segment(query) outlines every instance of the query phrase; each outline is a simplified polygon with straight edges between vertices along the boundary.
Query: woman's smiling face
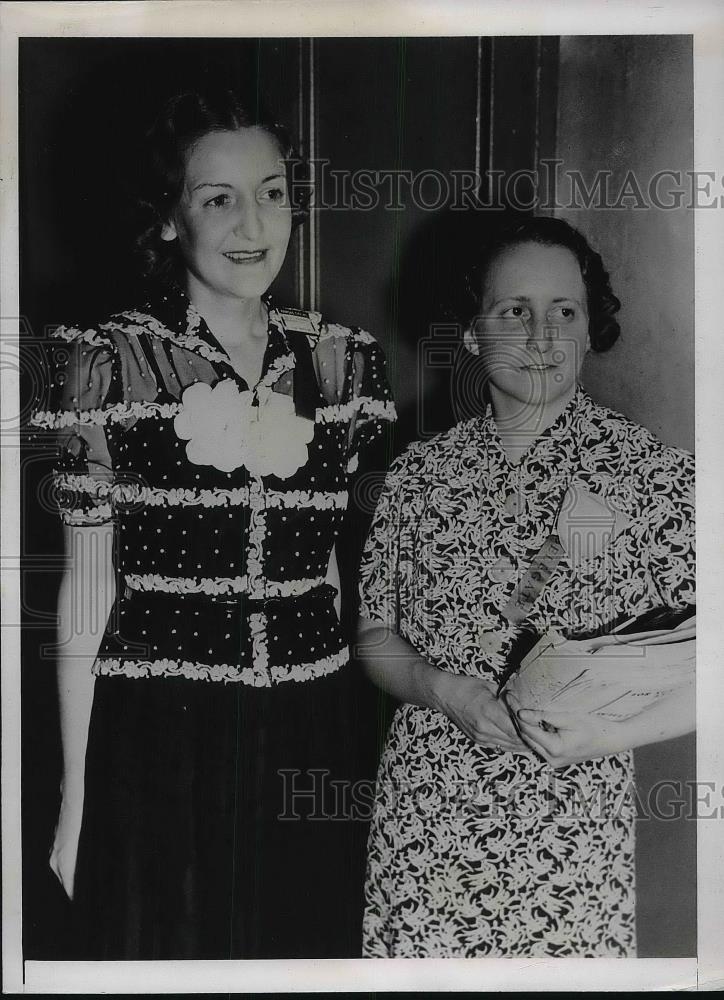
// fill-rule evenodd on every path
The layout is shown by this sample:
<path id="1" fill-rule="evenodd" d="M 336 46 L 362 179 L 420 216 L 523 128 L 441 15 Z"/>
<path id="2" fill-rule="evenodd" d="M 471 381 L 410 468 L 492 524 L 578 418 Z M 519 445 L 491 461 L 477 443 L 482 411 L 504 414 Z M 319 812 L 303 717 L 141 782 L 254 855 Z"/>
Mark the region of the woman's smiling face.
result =
<path id="1" fill-rule="evenodd" d="M 564 397 L 572 396 L 589 343 L 586 289 L 578 262 L 572 252 L 565 248 L 528 242 L 506 248 L 490 263 L 482 290 L 481 313 L 476 322 L 474 332 L 486 370 L 486 376 L 494 403 L 496 395 L 537 407 L 552 404 Z"/>
<path id="2" fill-rule="evenodd" d="M 286 171 L 277 140 L 261 128 L 253 127 L 232 131 L 210 132 L 199 140 L 187 155 L 183 190 L 178 205 L 161 233 L 164 240 L 178 239 L 187 274 L 188 291 L 193 300 L 194 292 L 226 298 L 257 298 L 266 291 L 282 267 L 291 233 L 291 212 L 287 190 Z"/>

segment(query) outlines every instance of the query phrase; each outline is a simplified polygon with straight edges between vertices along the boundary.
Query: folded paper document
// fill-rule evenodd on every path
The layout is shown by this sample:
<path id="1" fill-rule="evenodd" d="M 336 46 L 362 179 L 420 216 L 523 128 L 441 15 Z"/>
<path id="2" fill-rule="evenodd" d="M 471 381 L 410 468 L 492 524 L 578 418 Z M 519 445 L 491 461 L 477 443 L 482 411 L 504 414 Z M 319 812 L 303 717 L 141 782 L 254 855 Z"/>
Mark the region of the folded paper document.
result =
<path id="1" fill-rule="evenodd" d="M 571 640 L 554 631 L 547 632 L 523 658 L 517 671 L 510 677 L 504 690 L 513 694 L 523 707 L 543 710 L 568 711 L 587 714 L 593 713 L 617 720 L 628 719 L 681 687 L 694 683 L 696 619 L 694 614 L 672 628 L 640 628 L 644 620 L 628 622 L 614 633 L 593 639 Z"/>

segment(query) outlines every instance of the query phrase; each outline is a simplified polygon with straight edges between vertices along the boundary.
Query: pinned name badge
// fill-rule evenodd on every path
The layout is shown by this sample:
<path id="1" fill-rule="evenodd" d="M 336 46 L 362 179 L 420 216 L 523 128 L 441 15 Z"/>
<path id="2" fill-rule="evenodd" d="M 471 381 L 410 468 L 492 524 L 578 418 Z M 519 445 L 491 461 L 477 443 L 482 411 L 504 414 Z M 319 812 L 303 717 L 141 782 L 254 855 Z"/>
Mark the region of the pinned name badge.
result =
<path id="1" fill-rule="evenodd" d="M 309 312 L 290 308 L 278 309 L 279 318 L 284 331 L 288 331 L 302 333 L 315 338 L 319 336 L 319 328 L 321 320 L 321 314 L 317 312 Z"/>

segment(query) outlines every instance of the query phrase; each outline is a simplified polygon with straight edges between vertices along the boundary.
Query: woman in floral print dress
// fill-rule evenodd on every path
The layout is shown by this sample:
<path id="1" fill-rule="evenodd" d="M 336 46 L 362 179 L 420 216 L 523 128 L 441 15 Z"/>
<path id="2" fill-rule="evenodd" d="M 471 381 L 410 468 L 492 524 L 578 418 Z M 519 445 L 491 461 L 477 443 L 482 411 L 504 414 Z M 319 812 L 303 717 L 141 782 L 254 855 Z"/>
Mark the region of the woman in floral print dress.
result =
<path id="1" fill-rule="evenodd" d="M 62 803 L 50 862 L 79 915 L 78 957 L 112 959 L 334 957 L 359 955 L 359 897 L 355 885 L 359 823 L 318 820 L 338 810 L 332 782 L 355 780 L 352 674 L 338 616 L 333 546 L 343 523 L 349 477 L 360 451 L 394 415 L 380 350 L 371 334 L 327 323 L 318 313 L 276 307 L 266 293 L 284 260 L 292 228 L 304 215 L 287 190 L 288 143 L 280 129 L 248 114 L 230 93 L 211 98 L 189 93 L 171 101 L 150 135 L 153 165 L 148 200 L 154 215 L 141 243 L 157 273 L 167 278 L 149 303 L 87 330 L 61 328 L 56 401 L 33 421 L 61 439 L 57 482 L 70 560 L 61 588 L 59 681 L 64 767 Z"/>
<path id="2" fill-rule="evenodd" d="M 580 956 L 631 956 L 635 954 L 634 816 L 632 748 L 684 733 L 695 725 L 691 683 L 625 722 L 597 716 L 535 711 L 495 696 L 499 680 L 513 659 L 522 623 L 541 635 L 553 627 L 571 638 L 604 634 L 623 619 L 656 608 L 682 609 L 694 602 L 693 460 L 686 452 L 665 446 L 645 429 L 592 400 L 577 382 L 584 353 L 608 349 L 619 335 L 615 300 L 600 259 L 581 235 L 559 220 L 534 218 L 509 225 L 482 253 L 475 283 L 478 317 L 466 334 L 466 345 L 481 358 L 488 396 L 487 410 L 430 441 L 415 443 L 391 466 L 362 561 L 360 650 L 371 676 L 403 703 L 393 719 L 382 759 L 369 845 L 363 953 L 369 957 Z"/>

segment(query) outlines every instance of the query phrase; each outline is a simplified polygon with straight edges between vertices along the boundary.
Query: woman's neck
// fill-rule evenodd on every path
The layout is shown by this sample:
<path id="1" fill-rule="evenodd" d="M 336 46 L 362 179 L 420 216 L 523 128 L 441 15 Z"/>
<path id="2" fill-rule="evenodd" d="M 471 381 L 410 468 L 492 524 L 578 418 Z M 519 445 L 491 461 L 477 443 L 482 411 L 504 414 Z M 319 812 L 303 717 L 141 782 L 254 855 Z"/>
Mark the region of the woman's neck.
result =
<path id="1" fill-rule="evenodd" d="M 522 457 L 532 444 L 548 427 L 552 425 L 566 408 L 575 394 L 575 386 L 567 393 L 552 401 L 541 400 L 523 404 L 518 400 L 499 392 L 495 386 L 490 387 L 492 411 L 501 443 L 511 464 L 516 464 Z"/>
<path id="2" fill-rule="evenodd" d="M 211 294 L 206 287 L 190 279 L 188 283 L 188 297 L 222 347 L 230 354 L 247 344 L 266 340 L 268 320 L 266 307 L 260 297 L 246 298 L 227 297 Z"/>

